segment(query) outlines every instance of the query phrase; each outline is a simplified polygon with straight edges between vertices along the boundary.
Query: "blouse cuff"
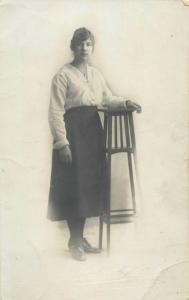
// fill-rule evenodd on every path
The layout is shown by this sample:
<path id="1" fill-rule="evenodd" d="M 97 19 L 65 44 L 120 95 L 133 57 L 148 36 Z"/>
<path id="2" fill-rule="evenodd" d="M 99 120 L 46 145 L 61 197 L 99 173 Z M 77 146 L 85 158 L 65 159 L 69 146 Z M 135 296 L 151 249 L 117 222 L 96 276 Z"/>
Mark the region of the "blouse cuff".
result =
<path id="1" fill-rule="evenodd" d="M 67 145 L 69 145 L 69 143 L 67 139 L 59 141 L 53 143 L 53 149 L 59 150 L 60 149 L 66 146 Z"/>

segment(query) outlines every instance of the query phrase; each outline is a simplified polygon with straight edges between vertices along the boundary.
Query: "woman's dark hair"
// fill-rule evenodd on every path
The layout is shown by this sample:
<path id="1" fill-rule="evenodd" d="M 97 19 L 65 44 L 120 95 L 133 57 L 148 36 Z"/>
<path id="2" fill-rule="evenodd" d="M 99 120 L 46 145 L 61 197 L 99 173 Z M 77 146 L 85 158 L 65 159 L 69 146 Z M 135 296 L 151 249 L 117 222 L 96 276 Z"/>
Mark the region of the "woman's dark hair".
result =
<path id="1" fill-rule="evenodd" d="M 95 42 L 94 35 L 90 32 L 92 31 L 90 31 L 84 27 L 83 27 L 81 28 L 80 28 L 76 30 L 75 31 L 72 38 L 70 46 L 71 50 L 73 51 L 75 50 L 75 46 L 79 44 L 81 43 L 79 42 L 86 41 L 88 39 L 90 39 L 92 41 L 93 49 L 94 47 Z"/>

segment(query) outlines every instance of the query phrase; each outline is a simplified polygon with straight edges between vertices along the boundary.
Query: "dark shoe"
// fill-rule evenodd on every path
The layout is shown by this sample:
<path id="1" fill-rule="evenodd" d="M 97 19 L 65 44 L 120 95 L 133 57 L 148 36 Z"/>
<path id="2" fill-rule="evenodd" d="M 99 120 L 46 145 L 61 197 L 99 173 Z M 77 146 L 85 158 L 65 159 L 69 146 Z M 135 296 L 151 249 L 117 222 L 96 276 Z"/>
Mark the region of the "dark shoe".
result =
<path id="1" fill-rule="evenodd" d="M 73 258 L 76 260 L 81 261 L 85 261 L 86 259 L 86 257 L 83 247 L 78 245 L 72 245 L 70 248 L 70 250 L 72 255 L 72 259 Z"/>
<path id="2" fill-rule="evenodd" d="M 86 238 L 84 238 L 82 244 L 83 248 L 86 253 L 101 253 L 101 250 L 97 248 L 92 247 L 89 243 Z"/>

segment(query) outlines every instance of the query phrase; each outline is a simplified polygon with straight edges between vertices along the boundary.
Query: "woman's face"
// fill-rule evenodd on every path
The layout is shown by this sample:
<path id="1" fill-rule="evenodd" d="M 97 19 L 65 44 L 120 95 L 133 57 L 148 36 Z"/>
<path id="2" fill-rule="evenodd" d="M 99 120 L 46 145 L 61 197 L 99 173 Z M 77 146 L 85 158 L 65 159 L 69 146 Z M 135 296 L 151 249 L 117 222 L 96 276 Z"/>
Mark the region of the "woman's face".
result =
<path id="1" fill-rule="evenodd" d="M 84 60 L 88 60 L 91 54 L 92 54 L 93 48 L 93 44 L 91 40 L 92 39 L 88 39 L 84 41 L 82 41 L 76 45 L 75 46 L 74 51 L 74 55 L 75 59 Z"/>

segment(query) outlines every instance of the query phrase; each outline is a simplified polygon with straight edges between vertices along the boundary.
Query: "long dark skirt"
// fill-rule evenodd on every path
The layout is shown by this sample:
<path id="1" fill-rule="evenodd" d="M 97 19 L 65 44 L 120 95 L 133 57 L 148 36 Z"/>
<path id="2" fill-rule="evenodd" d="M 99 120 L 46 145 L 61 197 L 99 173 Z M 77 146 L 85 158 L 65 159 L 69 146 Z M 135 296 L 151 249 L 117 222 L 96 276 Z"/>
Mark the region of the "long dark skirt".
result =
<path id="1" fill-rule="evenodd" d="M 86 217 L 98 216 L 103 211 L 106 194 L 106 159 L 104 143 L 104 134 L 99 116 L 96 107 L 92 106 L 83 106 L 75 108 L 69 110 L 64 116 L 67 134 L 71 149 L 72 155 L 72 162 L 70 165 L 60 162 L 58 150 L 53 150 L 52 159 L 52 168 L 47 217 L 53 221 L 63 220 L 73 216 Z"/>

